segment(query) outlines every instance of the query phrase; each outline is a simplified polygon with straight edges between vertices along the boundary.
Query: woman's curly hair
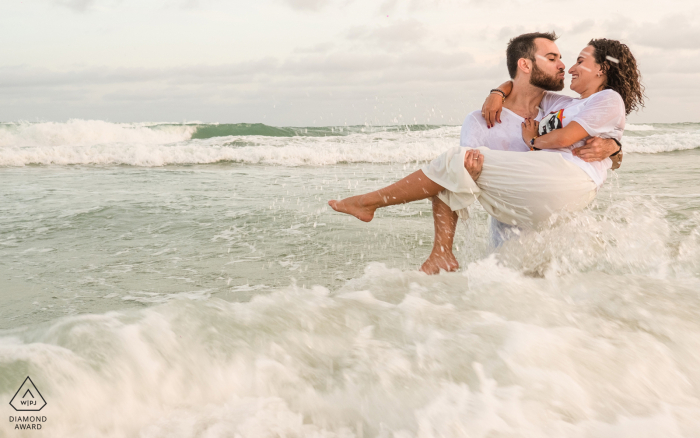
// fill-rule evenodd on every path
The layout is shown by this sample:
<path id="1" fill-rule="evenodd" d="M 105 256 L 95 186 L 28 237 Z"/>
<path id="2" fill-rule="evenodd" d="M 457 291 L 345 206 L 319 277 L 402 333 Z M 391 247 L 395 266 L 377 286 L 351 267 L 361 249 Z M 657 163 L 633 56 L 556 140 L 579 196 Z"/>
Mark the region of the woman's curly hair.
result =
<path id="1" fill-rule="evenodd" d="M 641 74 L 637 66 L 637 63 L 628 46 L 616 40 L 602 38 L 600 39 L 592 39 L 588 44 L 594 47 L 595 51 L 594 55 L 596 63 L 600 65 L 603 72 L 608 77 L 604 88 L 613 90 L 620 94 L 624 102 L 627 116 L 632 111 L 640 109 L 644 106 L 644 87 L 641 82 Z"/>

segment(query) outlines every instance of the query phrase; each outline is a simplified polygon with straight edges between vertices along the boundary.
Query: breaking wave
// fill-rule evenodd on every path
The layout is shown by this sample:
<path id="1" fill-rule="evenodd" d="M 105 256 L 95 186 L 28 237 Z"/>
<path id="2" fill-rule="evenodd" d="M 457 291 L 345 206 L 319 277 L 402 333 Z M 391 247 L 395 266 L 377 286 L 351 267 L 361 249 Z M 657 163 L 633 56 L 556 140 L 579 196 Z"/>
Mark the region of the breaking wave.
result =
<path id="1" fill-rule="evenodd" d="M 655 129 L 652 125 L 648 125 L 642 124 L 638 125 L 632 124 L 626 124 L 625 129 L 627 131 L 651 131 Z"/>
<path id="2" fill-rule="evenodd" d="M 0 395 L 9 400 L 17 383 L 29 374 L 51 401 L 44 411 L 51 421 L 52 437 L 128 436 L 217 437 L 313 436 L 324 437 L 535 436 L 539 437 L 638 436 L 640 430 L 650 431 L 645 436 L 698 436 L 700 425 L 697 300 L 689 282 L 687 290 L 666 288 L 664 281 L 642 276 L 612 277 L 572 274 L 553 281 L 528 277 L 487 260 L 469 266 L 465 273 L 431 277 L 371 264 L 363 275 L 334 293 L 320 286 L 308 289 L 292 286 L 240 303 L 180 299 L 134 313 L 124 312 L 78 316 L 0 335 Z M 2 422 L 0 430 L 10 433 L 11 423 Z"/>
<path id="3" fill-rule="evenodd" d="M 670 124 L 640 125 L 636 126 L 632 129 L 627 128 L 625 133 L 623 147 L 626 152 L 647 153 L 659 153 L 700 148 L 700 124 L 682 123 L 684 124 Z"/>
<path id="4" fill-rule="evenodd" d="M 121 124 L 95 120 L 71 120 L 64 123 L 52 122 L 32 123 L 24 122 L 0 124 L 0 166 L 49 165 L 112 165 L 155 166 L 228 162 L 290 166 L 308 165 L 319 166 L 358 162 L 375 163 L 402 163 L 427 161 L 458 142 L 460 127 L 425 125 L 325 127 L 276 127 L 259 124 L 213 124 L 191 123 L 180 124 L 158 123 Z M 700 148 L 700 124 L 655 124 L 651 125 L 630 125 L 623 140 L 625 152 L 640 153 L 657 153 Z"/>
<path id="5" fill-rule="evenodd" d="M 197 129 L 196 125 L 161 124 L 155 123 L 119 124 L 96 120 L 70 120 L 66 122 L 51 122 L 31 123 L 27 122 L 7 123 L 0 124 L 0 151 L 9 148 L 66 146 L 91 146 L 109 144 L 137 143 L 142 144 L 165 144 L 189 140 Z"/>

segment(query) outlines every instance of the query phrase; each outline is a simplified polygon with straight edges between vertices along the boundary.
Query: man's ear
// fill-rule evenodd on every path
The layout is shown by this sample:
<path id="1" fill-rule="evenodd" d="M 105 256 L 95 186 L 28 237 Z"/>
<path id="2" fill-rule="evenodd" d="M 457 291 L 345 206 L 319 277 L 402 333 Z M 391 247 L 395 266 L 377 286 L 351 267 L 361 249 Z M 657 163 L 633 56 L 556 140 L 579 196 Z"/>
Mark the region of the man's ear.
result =
<path id="1" fill-rule="evenodd" d="M 524 58 L 520 58 L 518 61 L 517 65 L 519 70 L 526 74 L 530 74 L 532 71 L 532 61 L 528 59 Z"/>

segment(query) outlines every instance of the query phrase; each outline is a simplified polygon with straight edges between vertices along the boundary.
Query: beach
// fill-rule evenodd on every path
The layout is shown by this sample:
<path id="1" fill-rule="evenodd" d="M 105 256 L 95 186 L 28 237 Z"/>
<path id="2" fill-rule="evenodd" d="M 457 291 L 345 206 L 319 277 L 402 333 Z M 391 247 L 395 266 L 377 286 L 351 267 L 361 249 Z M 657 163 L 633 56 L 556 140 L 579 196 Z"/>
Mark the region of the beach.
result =
<path id="1" fill-rule="evenodd" d="M 332 211 L 326 201 L 378 189 L 414 171 L 459 140 L 459 126 L 430 125 L 279 127 L 258 124 L 154 123 L 122 124 L 96 120 L 71 120 L 67 122 L 0 123 L 0 399 L 4 416 L 16 415 L 9 403 L 28 375 L 45 400 L 43 432 L 51 437 L 274 437 L 423 437 L 436 436 L 509 437 L 677 437 L 700 435 L 700 148 L 700 123 L 628 124 L 623 140 L 624 159 L 587 210 L 557 220 L 546 230 L 524 234 L 494 252 L 489 249 L 487 214 L 476 204 L 468 221 L 459 224 L 455 252 L 461 266 L 459 272 L 428 276 L 417 271 L 433 245 L 431 203 L 424 201 L 382 209 L 369 224 Z M 35 431 L 15 431 L 16 422 L 1 421 L 0 436 L 37 436 Z"/>

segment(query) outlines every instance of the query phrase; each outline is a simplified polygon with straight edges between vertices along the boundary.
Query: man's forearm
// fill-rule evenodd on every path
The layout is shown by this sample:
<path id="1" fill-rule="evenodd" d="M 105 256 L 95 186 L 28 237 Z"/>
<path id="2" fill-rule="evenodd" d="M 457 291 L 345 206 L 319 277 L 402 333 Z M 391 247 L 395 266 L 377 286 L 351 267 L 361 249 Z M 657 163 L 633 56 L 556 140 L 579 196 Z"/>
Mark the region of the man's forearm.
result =
<path id="1" fill-rule="evenodd" d="M 616 142 L 612 139 L 603 139 L 599 137 L 594 137 L 587 140 L 584 146 L 573 150 L 573 154 L 578 157 L 587 162 L 601 161 L 609 157 L 613 160 L 616 156 L 611 156 L 621 150 Z"/>

